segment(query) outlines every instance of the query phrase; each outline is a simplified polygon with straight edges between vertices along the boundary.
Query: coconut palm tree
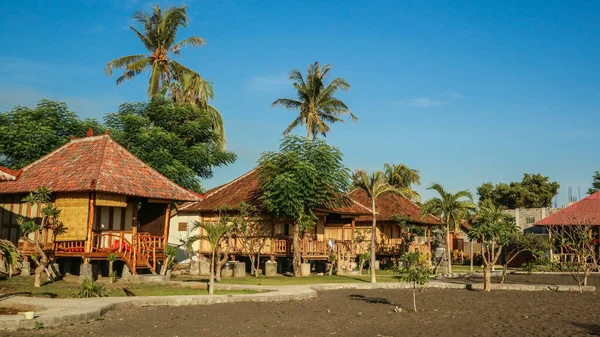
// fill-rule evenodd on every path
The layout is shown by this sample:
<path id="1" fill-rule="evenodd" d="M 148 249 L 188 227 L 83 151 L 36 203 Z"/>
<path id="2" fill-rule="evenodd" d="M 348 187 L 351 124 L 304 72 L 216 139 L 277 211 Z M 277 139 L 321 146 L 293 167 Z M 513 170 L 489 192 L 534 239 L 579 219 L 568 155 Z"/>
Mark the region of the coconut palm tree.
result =
<path id="1" fill-rule="evenodd" d="M 450 231 L 451 227 L 457 233 L 460 229 L 460 221 L 469 218 L 472 211 L 476 210 L 472 195 L 468 190 L 463 190 L 453 193 L 445 190 L 441 185 L 436 183 L 430 186 L 428 189 L 438 191 L 439 197 L 433 198 L 424 203 L 421 208 L 422 215 L 430 214 L 441 217 L 442 221 L 446 224 L 446 253 L 448 261 L 448 266 L 447 270 L 448 274 L 452 273 L 451 262 L 452 255 L 451 252 L 451 242 Z"/>
<path id="2" fill-rule="evenodd" d="M 170 82 L 173 78 L 177 79 L 186 74 L 194 73 L 190 69 L 171 59 L 171 56 L 180 54 L 181 48 L 190 45 L 195 47 L 203 45 L 205 41 L 201 37 L 193 36 L 176 43 L 176 36 L 179 27 L 186 27 L 188 22 L 186 7 L 172 7 L 162 11 L 156 4 L 150 14 L 138 11 L 132 17 L 142 25 L 142 32 L 131 26 L 130 27 L 151 54 L 138 54 L 121 57 L 111 61 L 106 66 L 105 71 L 108 76 L 112 75 L 113 70 L 124 67 L 125 71 L 116 81 L 117 85 L 128 79 L 132 79 L 146 70 L 150 71 L 148 90 L 148 94 L 151 98 L 159 92 L 161 83 Z"/>
<path id="3" fill-rule="evenodd" d="M 376 201 L 378 197 L 385 193 L 394 193 L 405 196 L 405 190 L 398 189 L 388 183 L 384 173 L 380 171 L 373 172 L 370 176 L 365 170 L 358 170 L 353 175 L 353 182 L 354 186 L 364 191 L 371 198 L 372 206 L 371 204 L 372 216 L 371 241 L 371 254 L 370 259 L 371 283 L 376 283 L 375 265 L 376 261 Z"/>
<path id="4" fill-rule="evenodd" d="M 302 125 L 306 125 L 308 140 L 316 138 L 318 134 L 325 136 L 330 129 L 327 123 L 345 122 L 340 116 L 349 115 L 355 123 L 358 119 L 345 104 L 345 103 L 334 97 L 338 90 L 346 90 L 350 89 L 350 85 L 342 78 L 334 78 L 326 87 L 324 81 L 331 69 L 331 65 L 326 65 L 322 67 L 318 61 L 309 67 L 305 78 L 298 69 L 292 70 L 289 75 L 289 79 L 292 80 L 298 96 L 298 100 L 283 98 L 277 99 L 272 103 L 272 107 L 283 107 L 292 110 L 300 110 L 300 115 L 284 130 L 283 135 L 288 134 L 296 127 Z"/>
<path id="5" fill-rule="evenodd" d="M 386 178 L 389 184 L 399 189 L 405 190 L 407 196 L 411 199 L 415 201 L 420 201 L 420 197 L 419 193 L 415 191 L 412 187 L 412 185 L 420 185 L 420 172 L 416 169 L 412 169 L 404 164 L 398 164 L 400 165 L 384 163 L 384 170 Z"/>
<path id="6" fill-rule="evenodd" d="M 214 100 L 214 91 L 211 82 L 204 80 L 198 73 L 185 73 L 177 81 L 173 81 L 164 87 L 168 88 L 174 101 L 179 102 L 186 102 L 194 105 L 208 113 L 211 118 L 213 126 L 213 129 L 220 139 L 223 147 L 224 147 L 226 139 L 225 138 L 224 123 L 220 112 L 208 102 Z"/>

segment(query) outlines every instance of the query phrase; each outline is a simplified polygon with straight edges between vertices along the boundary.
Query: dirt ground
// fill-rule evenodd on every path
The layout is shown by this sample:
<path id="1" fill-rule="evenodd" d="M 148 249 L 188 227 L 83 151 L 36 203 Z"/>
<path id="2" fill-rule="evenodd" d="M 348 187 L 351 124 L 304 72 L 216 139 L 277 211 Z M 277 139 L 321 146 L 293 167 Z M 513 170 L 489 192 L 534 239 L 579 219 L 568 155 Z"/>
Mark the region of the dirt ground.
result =
<path id="1" fill-rule="evenodd" d="M 578 293 L 494 291 L 490 293 L 464 290 L 424 289 L 417 294 L 418 313 L 409 312 L 412 305 L 412 292 L 408 290 L 344 290 L 320 292 L 317 299 L 293 302 L 221 304 L 208 306 L 180 307 L 153 307 L 113 310 L 101 319 L 87 324 L 79 324 L 61 328 L 47 328 L 37 331 L 0 332 L 0 336 L 73 336 L 158 336 L 162 337 L 179 336 L 379 336 L 577 336 L 600 336 L 600 297 L 593 293 Z M 510 282 L 529 283 L 564 284 L 568 276 L 523 276 L 511 275 Z M 405 312 L 394 312 L 395 305 L 403 308 Z M 598 282 L 600 278 L 596 277 L 593 282 Z"/>
<path id="2" fill-rule="evenodd" d="M 577 281 L 570 274 L 558 275 L 544 275 L 538 274 L 534 275 L 518 274 L 508 274 L 506 278 L 506 283 L 513 284 L 537 284 L 560 285 L 570 285 L 577 286 Z M 483 278 L 464 278 L 460 279 L 445 279 L 446 282 L 461 283 L 483 283 Z M 600 291 L 600 275 L 594 274 L 588 278 L 588 285 L 594 286 Z M 500 277 L 492 277 L 492 283 L 500 283 Z"/>

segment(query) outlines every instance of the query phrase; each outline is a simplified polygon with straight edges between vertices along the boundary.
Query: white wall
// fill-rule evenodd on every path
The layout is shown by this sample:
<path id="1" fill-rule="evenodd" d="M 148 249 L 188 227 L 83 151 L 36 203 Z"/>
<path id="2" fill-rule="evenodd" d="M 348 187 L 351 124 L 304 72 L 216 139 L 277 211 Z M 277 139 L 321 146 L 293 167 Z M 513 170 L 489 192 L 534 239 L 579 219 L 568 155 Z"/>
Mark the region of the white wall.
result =
<path id="1" fill-rule="evenodd" d="M 178 247 L 182 245 L 182 240 L 185 240 L 191 236 L 199 233 L 197 231 L 193 233 L 190 231 L 192 228 L 195 221 L 199 221 L 200 217 L 199 213 L 178 213 L 170 219 L 169 233 L 168 240 L 169 245 L 178 246 Z M 188 256 L 182 246 L 178 250 L 178 254 L 176 260 L 180 262 L 188 258 Z M 185 231 L 179 231 L 179 223 L 186 223 L 187 225 Z M 199 243 L 197 240 L 193 245 L 194 252 L 197 252 L 199 247 Z"/>

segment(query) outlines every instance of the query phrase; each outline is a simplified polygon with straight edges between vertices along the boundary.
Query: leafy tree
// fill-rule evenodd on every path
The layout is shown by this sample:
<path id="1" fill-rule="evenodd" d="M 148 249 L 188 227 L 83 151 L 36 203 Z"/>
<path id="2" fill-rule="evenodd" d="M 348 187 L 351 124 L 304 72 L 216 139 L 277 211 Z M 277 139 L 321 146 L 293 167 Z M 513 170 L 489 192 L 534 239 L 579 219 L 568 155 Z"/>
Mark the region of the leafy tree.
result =
<path id="1" fill-rule="evenodd" d="M 467 190 L 463 190 L 453 193 L 447 191 L 439 184 L 433 184 L 427 189 L 438 191 L 439 197 L 433 198 L 427 201 L 422 205 L 421 210 L 422 215 L 431 214 L 435 216 L 440 216 L 442 220 L 446 225 L 446 256 L 448 265 L 447 270 L 448 274 L 452 274 L 451 260 L 452 256 L 451 247 L 451 240 L 450 231 L 451 227 L 457 233 L 460 229 L 460 221 L 470 217 L 470 213 L 476 209 L 473 203 L 471 193 Z"/>
<path id="2" fill-rule="evenodd" d="M 558 192 L 560 185 L 556 182 L 550 182 L 549 177 L 538 174 L 525 174 L 521 182 L 501 183 L 494 185 L 490 182 L 482 184 L 477 190 L 479 197 L 479 205 L 486 204 L 489 199 L 497 206 L 503 206 L 510 209 L 519 208 L 531 208 L 552 207 L 552 199 Z"/>
<path id="3" fill-rule="evenodd" d="M 138 54 L 121 57 L 111 61 L 106 65 L 105 72 L 109 77 L 115 69 L 124 68 L 125 72 L 116 80 L 117 85 L 128 79 L 132 79 L 146 70 L 150 71 L 148 90 L 148 96 L 152 97 L 159 93 L 161 83 L 168 83 L 173 79 L 179 79 L 186 74 L 194 74 L 195 72 L 175 61 L 171 57 L 180 54 L 181 49 L 189 44 L 195 47 L 203 45 L 205 41 L 201 37 L 193 36 L 176 43 L 176 35 L 180 27 L 187 27 L 188 19 L 185 7 L 171 7 L 163 12 L 156 4 L 151 13 L 137 12 L 132 16 L 142 27 L 142 32 L 131 26 L 130 27 L 141 41 L 150 54 Z"/>
<path id="4" fill-rule="evenodd" d="M 214 286 L 215 272 L 219 273 L 220 271 L 215 260 L 219 254 L 219 250 L 222 243 L 234 229 L 234 225 L 229 221 L 231 220 L 225 213 L 221 213 L 217 222 L 200 222 L 198 221 L 194 222 L 193 231 L 197 230 L 201 227 L 204 231 L 204 235 L 197 235 L 193 237 L 193 241 L 202 240 L 207 240 L 211 247 L 211 262 L 209 286 L 209 294 L 214 295 Z"/>
<path id="5" fill-rule="evenodd" d="M 504 246 L 506 246 L 514 235 L 519 230 L 513 218 L 503 212 L 501 208 L 488 201 L 486 204 L 481 206 L 478 211 L 476 216 L 476 220 L 468 234 L 470 239 L 479 241 L 482 245 L 482 255 L 484 263 L 484 291 L 491 291 L 491 270 L 497 261 Z"/>
<path id="6" fill-rule="evenodd" d="M 551 248 L 550 241 L 545 237 L 533 234 L 534 233 L 524 233 L 517 229 L 517 231 L 510 233 L 507 244 L 505 245 L 504 252 L 504 259 L 501 283 L 504 283 L 506 278 L 508 265 L 511 262 L 520 254 L 523 252 L 531 252 L 535 259 L 540 258 L 547 250 Z"/>
<path id="7" fill-rule="evenodd" d="M 92 119 L 80 120 L 75 112 L 70 111 L 65 103 L 41 99 L 34 108 L 16 106 L 10 112 L 0 113 L 0 159 L 0 165 L 15 169 L 20 169 L 68 142 L 72 135 L 76 137 L 82 137 L 86 135 L 88 129 L 92 127 L 95 134 L 104 133 L 105 129 L 100 123 Z"/>
<path id="8" fill-rule="evenodd" d="M 45 250 L 42 243 L 38 240 L 30 239 L 28 235 L 45 230 L 52 232 L 52 242 L 55 242 L 57 236 L 64 233 L 66 229 L 59 219 L 60 211 L 51 204 L 51 190 L 45 187 L 39 187 L 35 193 L 31 193 L 22 200 L 31 205 L 36 205 L 41 211 L 42 218 L 40 223 L 33 218 L 25 217 L 19 217 L 18 222 L 23 236 L 22 239 L 35 245 L 36 251 L 36 255 L 31 257 L 33 261 L 37 264 L 34 274 L 34 287 L 41 287 L 41 280 L 42 274 L 45 270 L 52 281 L 54 273 L 48 272 L 48 267 L 54 254 L 54 251 Z M 39 235 L 40 239 L 43 236 Z"/>
<path id="9" fill-rule="evenodd" d="M 260 254 L 266 244 L 267 240 L 271 234 L 271 224 L 260 219 L 260 212 L 256 206 L 243 202 L 238 205 L 239 210 L 238 214 L 232 217 L 235 235 L 239 240 L 241 251 L 247 253 L 249 257 L 251 266 L 251 272 L 255 277 L 259 276 L 258 272 L 260 261 Z"/>
<path id="10" fill-rule="evenodd" d="M 399 189 L 405 190 L 407 197 L 413 200 L 418 201 L 420 200 L 420 195 L 411 187 L 414 185 L 420 185 L 420 174 L 418 170 L 410 168 L 404 164 L 400 164 L 398 165 L 385 163 L 384 168 L 385 175 L 387 180 L 389 184 Z"/>
<path id="11" fill-rule="evenodd" d="M 396 271 L 400 276 L 400 280 L 404 282 L 409 282 L 413 284 L 413 306 L 414 312 L 417 312 L 416 299 L 416 285 L 423 285 L 428 284 L 433 273 L 431 266 L 429 265 L 427 256 L 422 255 L 418 252 L 410 252 L 402 255 L 399 261 L 399 265 L 396 267 Z"/>
<path id="12" fill-rule="evenodd" d="M 212 168 L 229 164 L 235 162 L 236 154 L 222 149 L 219 138 L 212 128 L 211 118 L 203 111 L 189 104 L 178 104 L 161 97 L 156 97 L 147 103 L 128 103 L 121 105 L 117 113 L 107 115 L 105 119 L 106 125 L 113 130 L 111 134 L 114 139 L 146 163 L 183 187 L 197 191 L 202 190 L 198 178 L 209 178 L 213 175 Z"/>
<path id="13" fill-rule="evenodd" d="M 317 208 L 339 205 L 346 199 L 341 195 L 346 191 L 349 184 L 349 172 L 342 162 L 342 154 L 338 148 L 332 147 L 322 140 L 316 140 L 308 142 L 306 138 L 294 136 L 285 136 L 281 142 L 279 152 L 264 152 L 259 161 L 258 167 L 262 192 L 260 200 L 266 209 L 278 216 L 292 219 L 294 260 L 294 276 L 300 276 L 300 269 L 301 257 L 299 243 L 300 231 L 312 228 L 316 220 L 313 210 Z"/>
<path id="14" fill-rule="evenodd" d="M 308 141 L 316 138 L 318 134 L 325 136 L 330 129 L 327 123 L 345 122 L 339 116 L 350 115 L 355 123 L 358 119 L 345 104 L 345 103 L 335 97 L 338 90 L 346 90 L 350 89 L 350 85 L 342 78 L 335 78 L 326 86 L 324 81 L 331 69 L 331 65 L 326 65 L 321 67 L 319 62 L 309 65 L 306 77 L 297 69 L 292 70 L 289 75 L 289 79 L 293 81 L 293 85 L 297 91 L 298 100 L 283 98 L 277 99 L 272 103 L 272 107 L 280 106 L 292 110 L 299 110 L 300 114 L 286 129 L 283 134 L 287 136 L 295 127 L 306 124 L 307 136 Z"/>
<path id="15" fill-rule="evenodd" d="M 174 101 L 192 104 L 204 111 L 209 115 L 212 121 L 212 128 L 219 137 L 223 146 L 225 145 L 225 135 L 223 119 L 219 111 L 208 102 L 214 100 L 214 91 L 211 82 L 204 80 L 199 74 L 193 73 L 195 74 L 185 74 L 180 77 L 178 81 L 169 83 L 169 90 Z"/>
<path id="16" fill-rule="evenodd" d="M 370 264 L 371 276 L 371 283 L 376 283 L 376 273 L 375 269 L 376 257 L 376 214 L 377 216 L 376 207 L 376 202 L 377 198 L 385 193 L 394 193 L 404 195 L 405 190 L 401 190 L 393 186 L 388 183 L 384 173 L 380 171 L 373 172 L 370 176 L 365 170 L 359 170 L 354 173 L 353 178 L 355 186 L 365 191 L 372 201 L 372 217 L 371 240 L 371 260 Z"/>
<path id="17" fill-rule="evenodd" d="M 595 171 L 594 175 L 593 176 L 592 187 L 588 189 L 588 194 L 592 194 L 600 190 L 600 171 Z"/>
<path id="18" fill-rule="evenodd" d="M 425 234 L 425 229 L 421 226 L 416 225 L 412 222 L 411 218 L 403 214 L 395 214 L 391 216 L 391 220 L 395 222 L 399 227 L 402 238 L 403 252 L 407 252 L 410 244 L 414 241 L 416 236 L 421 236 Z"/>

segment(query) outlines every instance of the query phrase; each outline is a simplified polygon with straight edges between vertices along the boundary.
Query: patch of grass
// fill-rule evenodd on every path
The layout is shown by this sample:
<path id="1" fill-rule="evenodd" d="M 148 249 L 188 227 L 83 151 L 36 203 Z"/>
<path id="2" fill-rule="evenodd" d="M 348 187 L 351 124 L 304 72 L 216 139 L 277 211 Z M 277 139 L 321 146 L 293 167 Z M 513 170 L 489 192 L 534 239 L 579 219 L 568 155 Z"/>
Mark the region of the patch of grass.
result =
<path id="1" fill-rule="evenodd" d="M 230 278 L 225 278 L 219 283 L 224 284 L 260 285 L 269 286 L 299 285 L 333 283 L 353 283 L 370 282 L 370 276 L 344 276 L 330 275 L 318 276 L 314 275 L 307 277 L 301 277 L 297 278 L 284 276 L 268 277 L 270 278 L 262 277 Z M 399 282 L 398 278 L 393 275 L 381 275 L 377 277 L 377 282 Z M 208 279 L 195 277 L 178 277 L 177 280 L 188 282 L 206 282 Z"/>
<path id="2" fill-rule="evenodd" d="M 0 288 L 4 294 L 20 294 L 24 296 L 59 298 L 73 298 L 79 289 L 79 282 L 58 281 L 53 283 L 48 282 L 42 284 L 42 287 L 36 289 L 33 285 L 33 277 L 14 277 L 9 279 L 0 281 Z M 108 295 L 112 297 L 116 297 L 127 296 L 122 288 L 126 288 L 137 296 L 161 296 L 184 295 L 207 295 L 207 289 L 196 289 L 172 285 L 150 284 L 104 284 L 105 290 Z M 216 290 L 214 294 L 219 295 L 248 294 L 257 293 L 256 291 L 248 290 Z"/>

